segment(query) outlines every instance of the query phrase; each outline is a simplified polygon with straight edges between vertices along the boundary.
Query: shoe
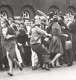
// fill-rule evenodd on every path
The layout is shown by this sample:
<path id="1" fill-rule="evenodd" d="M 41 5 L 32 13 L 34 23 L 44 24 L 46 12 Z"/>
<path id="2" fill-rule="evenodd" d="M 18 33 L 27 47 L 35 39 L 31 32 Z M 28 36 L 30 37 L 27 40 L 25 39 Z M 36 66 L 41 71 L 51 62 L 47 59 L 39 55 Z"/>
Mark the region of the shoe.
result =
<path id="1" fill-rule="evenodd" d="M 61 67 L 59 66 L 61 65 L 56 65 L 57 68 Z"/>
<path id="2" fill-rule="evenodd" d="M 48 71 L 50 71 L 50 68 L 46 67 L 44 68 Z"/>
<path id="3" fill-rule="evenodd" d="M 50 71 L 50 68 L 46 67 L 41 67 L 42 70 L 45 70 Z"/>
<path id="4" fill-rule="evenodd" d="M 45 69 L 48 71 L 50 71 L 50 69 L 48 65 L 49 64 L 46 64 Z"/>
<path id="5" fill-rule="evenodd" d="M 4 71 L 5 69 L 4 68 L 0 68 L 0 71 Z"/>
<path id="6" fill-rule="evenodd" d="M 9 76 L 13 76 L 13 74 L 11 73 L 7 73 Z"/>
<path id="7" fill-rule="evenodd" d="M 55 68 L 54 64 L 55 63 L 51 61 L 51 64 L 53 68 Z"/>
<path id="8" fill-rule="evenodd" d="M 37 66 L 32 66 L 32 70 L 36 70 L 37 68 Z"/>
<path id="9" fill-rule="evenodd" d="M 68 63 L 67 65 L 68 67 L 73 65 L 73 63 Z"/>
<path id="10" fill-rule="evenodd" d="M 20 71 L 22 71 L 22 67 L 19 67 Z"/>
<path id="11" fill-rule="evenodd" d="M 44 70 L 46 66 L 45 65 L 44 63 L 42 67 L 41 65 L 41 69 Z"/>
<path id="12" fill-rule="evenodd" d="M 45 67 L 41 67 L 42 70 L 45 70 Z"/>
<path id="13" fill-rule="evenodd" d="M 22 70 L 22 65 L 20 63 L 18 66 L 20 70 L 21 72 Z"/>
<path id="14" fill-rule="evenodd" d="M 23 63 L 19 63 L 16 59 L 12 60 L 15 62 L 18 67 L 19 67 L 20 71 L 22 71 L 22 65 L 21 64 Z"/>

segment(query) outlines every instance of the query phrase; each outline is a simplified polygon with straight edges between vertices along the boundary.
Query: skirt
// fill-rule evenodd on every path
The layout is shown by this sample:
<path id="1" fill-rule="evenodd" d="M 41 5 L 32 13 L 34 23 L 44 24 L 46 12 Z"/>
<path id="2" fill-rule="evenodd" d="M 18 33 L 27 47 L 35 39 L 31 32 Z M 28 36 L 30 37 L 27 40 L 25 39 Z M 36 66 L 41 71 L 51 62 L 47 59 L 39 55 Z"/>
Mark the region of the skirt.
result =
<path id="1" fill-rule="evenodd" d="M 7 50 L 9 53 L 10 58 L 12 59 L 16 57 L 16 53 L 15 48 L 16 42 L 13 40 L 11 40 L 5 43 L 6 52 Z"/>
<path id="2" fill-rule="evenodd" d="M 53 36 L 49 46 L 49 50 L 51 54 L 51 52 L 54 53 L 59 53 L 63 54 L 63 50 L 61 41 L 59 37 L 55 36 Z"/>

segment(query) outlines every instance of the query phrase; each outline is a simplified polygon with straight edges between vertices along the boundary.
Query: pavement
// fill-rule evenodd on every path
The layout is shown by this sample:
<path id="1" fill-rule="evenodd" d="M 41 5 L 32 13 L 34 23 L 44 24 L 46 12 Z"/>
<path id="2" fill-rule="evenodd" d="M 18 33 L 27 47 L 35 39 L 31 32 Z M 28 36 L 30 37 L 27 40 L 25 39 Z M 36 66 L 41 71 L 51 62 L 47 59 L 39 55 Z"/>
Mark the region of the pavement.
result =
<path id="1" fill-rule="evenodd" d="M 23 71 L 21 71 L 17 68 L 16 68 L 13 70 L 14 74 L 14 76 L 10 77 L 11 76 L 7 75 L 7 71 L 0 71 L 0 80 L 76 80 L 76 61 L 73 66 L 69 67 L 68 67 L 65 65 L 61 66 L 63 67 L 55 68 L 51 68 L 51 70 L 49 71 L 38 69 L 34 71 L 32 71 L 31 67 L 27 67 L 23 68 Z"/>

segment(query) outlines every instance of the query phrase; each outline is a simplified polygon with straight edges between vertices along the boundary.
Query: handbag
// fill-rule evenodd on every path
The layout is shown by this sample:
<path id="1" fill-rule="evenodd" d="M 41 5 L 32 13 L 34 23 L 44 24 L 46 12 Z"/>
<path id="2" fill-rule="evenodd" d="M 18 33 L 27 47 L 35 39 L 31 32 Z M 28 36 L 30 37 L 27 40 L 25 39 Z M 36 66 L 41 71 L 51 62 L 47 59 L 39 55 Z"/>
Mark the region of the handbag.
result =
<path id="1" fill-rule="evenodd" d="M 69 41 L 66 41 L 65 44 L 65 48 L 67 49 L 71 49 L 72 47 L 72 43 L 69 39 Z"/>

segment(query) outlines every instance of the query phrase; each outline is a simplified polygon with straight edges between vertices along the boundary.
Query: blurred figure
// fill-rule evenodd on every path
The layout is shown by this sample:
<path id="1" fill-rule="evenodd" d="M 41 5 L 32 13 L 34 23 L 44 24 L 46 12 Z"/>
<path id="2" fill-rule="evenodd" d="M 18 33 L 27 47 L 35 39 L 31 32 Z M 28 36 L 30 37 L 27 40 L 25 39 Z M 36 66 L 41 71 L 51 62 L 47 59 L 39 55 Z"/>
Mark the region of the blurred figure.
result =
<path id="1" fill-rule="evenodd" d="M 9 71 L 8 75 L 13 76 L 12 66 L 13 68 L 12 63 L 13 62 L 14 62 L 19 66 L 20 70 L 22 70 L 21 66 L 16 59 L 15 48 L 16 41 L 15 40 L 15 33 L 12 27 L 10 27 L 9 22 L 8 23 L 7 19 L 3 18 L 1 21 L 2 32 L 5 39 L 5 45 L 7 57 L 9 65 Z"/>
<path id="2" fill-rule="evenodd" d="M 72 46 L 72 52 L 71 57 L 71 61 L 70 65 L 73 65 L 73 62 L 76 50 L 76 14 L 75 12 L 74 18 L 74 22 L 68 25 L 69 30 L 71 34 Z"/>
<path id="3" fill-rule="evenodd" d="M 49 60 L 50 54 L 46 48 L 42 46 L 41 41 L 41 37 L 44 36 L 51 36 L 51 33 L 50 35 L 45 32 L 45 31 L 40 28 L 41 27 L 40 24 L 40 18 L 41 17 L 37 16 L 35 18 L 35 24 L 33 28 L 32 27 L 32 32 L 31 37 L 30 44 L 33 51 L 37 53 L 35 54 L 37 54 L 40 65 L 41 69 L 42 67 L 43 69 L 43 64 L 45 64 L 45 67 L 44 67 L 46 70 L 50 70 L 48 66 L 49 62 L 50 64 L 50 58 Z"/>
<path id="4" fill-rule="evenodd" d="M 59 37 L 64 36 L 61 31 L 61 27 L 58 23 L 58 17 L 55 16 L 54 19 L 54 24 L 52 26 L 52 37 L 53 35 L 49 48 L 49 50 L 51 54 L 52 55 L 50 56 L 55 55 L 54 59 L 53 57 L 51 63 L 54 68 L 56 66 L 54 65 L 56 60 L 57 62 L 58 60 L 61 56 L 63 53 L 63 49 L 61 41 L 61 38 Z"/>

